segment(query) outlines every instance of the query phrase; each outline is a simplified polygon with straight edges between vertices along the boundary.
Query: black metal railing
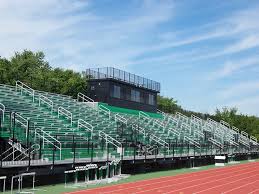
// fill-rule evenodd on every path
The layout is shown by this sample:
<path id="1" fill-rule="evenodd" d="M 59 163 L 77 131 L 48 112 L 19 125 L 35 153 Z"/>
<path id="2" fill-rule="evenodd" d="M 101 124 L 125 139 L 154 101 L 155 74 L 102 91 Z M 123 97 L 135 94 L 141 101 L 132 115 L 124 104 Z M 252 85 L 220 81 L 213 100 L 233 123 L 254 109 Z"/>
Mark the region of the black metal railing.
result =
<path id="1" fill-rule="evenodd" d="M 121 70 L 111 67 L 105 67 L 103 68 L 98 68 L 88 69 L 85 71 L 85 75 L 87 79 L 105 79 L 110 78 L 125 82 L 136 86 L 141 87 L 148 89 L 153 90 L 157 92 L 160 92 L 161 87 L 159 82 L 154 81 L 137 75 Z"/>

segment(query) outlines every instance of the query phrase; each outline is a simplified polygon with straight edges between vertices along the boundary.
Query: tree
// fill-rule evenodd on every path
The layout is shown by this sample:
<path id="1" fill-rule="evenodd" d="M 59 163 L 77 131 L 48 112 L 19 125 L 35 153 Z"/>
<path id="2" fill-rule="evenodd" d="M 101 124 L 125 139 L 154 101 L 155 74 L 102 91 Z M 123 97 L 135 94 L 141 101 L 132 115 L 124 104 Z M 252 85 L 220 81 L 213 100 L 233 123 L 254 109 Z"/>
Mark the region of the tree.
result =
<path id="1" fill-rule="evenodd" d="M 225 107 L 221 109 L 223 110 L 217 109 L 216 109 L 214 117 L 215 120 L 218 121 L 222 120 L 227 122 L 232 126 L 234 126 L 240 129 L 241 130 L 253 135 L 259 138 L 259 118 L 254 116 L 250 116 L 241 114 L 238 114 L 238 109 L 236 108 L 231 108 Z"/>
<path id="2" fill-rule="evenodd" d="M 169 113 L 174 113 L 178 110 L 182 108 L 181 107 L 177 105 L 177 101 L 172 98 L 165 97 L 161 96 L 158 96 L 158 109 L 159 109 L 164 112 Z"/>
<path id="3" fill-rule="evenodd" d="M 14 56 L 9 60 L 0 58 L 0 79 L 1 83 L 5 84 L 14 85 L 17 80 L 21 81 L 25 83 L 31 87 L 37 90 L 42 90 L 62 94 L 68 95 L 76 97 L 78 92 L 84 91 L 86 84 L 86 80 L 81 73 L 75 72 L 71 70 L 66 70 L 59 68 L 52 69 L 49 64 L 45 59 L 45 56 L 43 52 L 34 52 L 25 50 L 22 52 L 16 52 Z"/>

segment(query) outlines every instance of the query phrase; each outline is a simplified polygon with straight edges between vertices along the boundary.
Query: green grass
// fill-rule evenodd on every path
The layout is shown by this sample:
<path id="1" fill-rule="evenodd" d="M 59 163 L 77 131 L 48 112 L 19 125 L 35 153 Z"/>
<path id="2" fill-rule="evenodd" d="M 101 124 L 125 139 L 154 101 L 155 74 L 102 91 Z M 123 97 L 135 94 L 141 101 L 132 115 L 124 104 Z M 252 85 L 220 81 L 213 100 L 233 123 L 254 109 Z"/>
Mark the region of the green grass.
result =
<path id="1" fill-rule="evenodd" d="M 215 168 L 221 168 L 214 165 L 209 165 L 207 166 L 203 166 L 198 169 L 185 168 L 173 170 L 160 171 L 156 172 L 146 173 L 142 174 L 132 175 L 128 178 L 117 182 L 115 183 L 106 184 L 92 185 L 87 187 L 75 188 L 65 188 L 63 184 L 52 185 L 36 187 L 37 191 L 35 191 L 35 194 L 57 194 L 74 191 L 79 190 L 84 190 L 88 188 L 94 188 L 98 187 L 107 186 L 124 183 L 132 182 L 149 179 L 162 177 L 167 176 L 173 176 L 185 173 L 195 172 Z M 240 164 L 249 162 L 246 160 L 244 161 L 240 161 L 239 165 Z M 237 164 L 226 164 L 226 166 L 235 165 Z M 259 161 L 259 159 L 258 159 L 254 161 Z M 5 192 L 6 194 L 11 192 Z"/>

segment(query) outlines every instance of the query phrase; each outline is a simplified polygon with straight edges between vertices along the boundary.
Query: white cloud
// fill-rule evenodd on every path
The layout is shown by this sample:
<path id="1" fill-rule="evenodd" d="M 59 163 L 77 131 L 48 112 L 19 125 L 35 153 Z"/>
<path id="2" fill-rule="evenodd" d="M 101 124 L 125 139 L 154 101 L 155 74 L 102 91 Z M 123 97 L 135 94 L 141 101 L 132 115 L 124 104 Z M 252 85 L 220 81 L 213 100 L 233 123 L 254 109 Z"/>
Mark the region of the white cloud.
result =
<path id="1" fill-rule="evenodd" d="M 259 22 L 257 21 L 259 17 L 259 7 L 257 6 L 245 10 L 237 11 L 233 13 L 229 16 L 218 21 L 212 22 L 213 23 L 204 24 L 196 29 L 189 29 L 185 31 L 165 32 L 159 36 L 162 40 L 157 44 L 151 45 L 144 51 L 151 53 L 156 51 L 167 50 L 174 48 L 181 47 L 190 46 L 190 45 L 195 47 L 190 52 L 194 53 L 194 52 L 198 53 L 187 59 L 189 62 L 194 61 L 199 61 L 206 60 L 227 55 L 233 54 L 251 49 L 259 46 Z M 217 49 L 212 47 L 208 49 L 206 47 L 200 48 L 202 47 L 196 48 L 195 45 L 202 42 L 206 46 L 206 41 L 217 40 L 223 39 L 232 40 L 227 42 L 223 42 L 218 46 L 216 42 L 211 44 L 215 44 L 219 47 Z M 182 61 L 186 61 L 186 57 L 182 57 Z M 170 52 L 168 55 L 169 56 L 173 55 Z M 174 53 L 175 57 L 177 55 L 175 51 Z"/>
<path id="2" fill-rule="evenodd" d="M 158 25 L 170 19 L 173 14 L 173 3 L 170 1 L 157 2 L 159 1 L 148 1 L 138 2 L 138 7 L 130 11 L 130 15 L 121 18 L 113 11 L 113 19 L 102 16 L 101 13 L 93 12 L 91 5 L 96 1 L 90 1 L 78 0 L 74 1 L 66 0 L 38 0 L 40 1 L 28 0 L 23 1 L 15 0 L 14 1 L 4 0 L 0 1 L 0 26 L 5 26 L 0 32 L 0 40 L 1 44 L 0 51 L 0 55 L 7 57 L 13 55 L 14 51 L 20 51 L 24 49 L 41 50 L 45 52 L 48 59 L 52 64 L 65 67 L 71 67 L 77 70 L 84 70 L 86 67 L 94 64 L 120 66 L 124 67 L 128 65 L 132 58 L 138 55 L 144 49 L 145 40 L 141 37 Z"/>
<path id="3" fill-rule="evenodd" d="M 240 98 L 240 96 L 253 96 L 254 93 L 258 93 L 259 87 L 259 80 L 254 80 L 256 81 L 243 82 L 236 84 L 233 85 L 224 89 L 218 93 L 218 95 L 221 99 L 225 101 L 227 99 Z"/>
<path id="4" fill-rule="evenodd" d="M 231 61 L 232 60 L 226 61 L 222 66 L 220 65 L 216 65 L 218 66 L 216 67 L 221 66 L 219 69 L 214 72 L 210 73 L 207 78 L 209 80 L 214 80 L 218 79 L 232 76 L 233 74 L 238 72 L 241 70 L 249 68 L 254 66 L 258 66 L 259 64 L 259 55 L 257 56 L 250 56 L 244 59 Z"/>
<path id="5" fill-rule="evenodd" d="M 240 113 L 251 115 L 259 116 L 258 110 L 259 102 L 259 96 L 254 96 L 250 97 L 247 97 L 240 100 L 234 101 L 226 105 L 226 106 L 231 107 L 237 107 Z"/>

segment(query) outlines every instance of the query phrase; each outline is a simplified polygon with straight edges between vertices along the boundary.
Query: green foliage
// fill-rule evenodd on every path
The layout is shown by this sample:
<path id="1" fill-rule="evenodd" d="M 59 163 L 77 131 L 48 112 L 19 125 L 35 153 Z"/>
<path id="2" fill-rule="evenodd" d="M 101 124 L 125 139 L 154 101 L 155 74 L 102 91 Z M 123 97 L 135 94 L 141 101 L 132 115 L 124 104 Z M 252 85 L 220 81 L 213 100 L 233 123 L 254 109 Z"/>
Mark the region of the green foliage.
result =
<path id="1" fill-rule="evenodd" d="M 185 115 L 190 117 L 192 114 L 204 119 L 206 119 L 210 115 L 197 112 L 187 110 L 183 109 L 180 105 L 177 104 L 177 101 L 172 98 L 165 97 L 161 96 L 158 96 L 158 109 L 162 111 L 167 113 L 174 114 L 177 112 L 179 112 Z"/>
<path id="2" fill-rule="evenodd" d="M 78 73 L 71 70 L 65 70 L 58 68 L 53 69 L 45 59 L 45 56 L 43 52 L 35 52 L 24 50 L 22 53 L 16 52 L 14 56 L 9 60 L 4 58 L 0 58 L 0 83 L 5 84 L 14 85 L 15 81 L 19 80 L 25 83 L 31 87 L 38 90 L 42 90 L 50 92 L 68 95 L 72 96 L 76 96 L 78 92 L 84 91 L 86 84 L 86 79 L 84 79 L 81 73 Z"/>
<path id="3" fill-rule="evenodd" d="M 179 112 L 185 114 L 185 115 L 190 117 L 192 114 L 197 116 L 203 119 L 207 119 L 209 117 L 219 122 L 221 120 L 228 122 L 231 126 L 234 126 L 258 138 L 259 140 L 259 118 L 254 116 L 250 116 L 241 114 L 238 114 L 238 109 L 236 108 L 229 108 L 225 107 L 221 110 L 217 108 L 214 115 L 199 113 L 201 112 L 196 112 L 185 110 L 180 106 L 176 103 L 178 102 L 172 98 L 170 98 L 159 96 L 158 99 L 158 109 L 159 109 L 164 112 L 174 114 L 175 112 Z"/>
<path id="4" fill-rule="evenodd" d="M 254 116 L 250 116 L 241 114 L 238 114 L 238 112 L 237 108 L 229 108 L 225 107 L 221 110 L 217 109 L 214 116 L 213 115 L 214 119 L 218 121 L 223 120 L 227 122 L 232 126 L 234 126 L 250 134 L 255 136 L 255 137 L 259 138 L 259 118 Z"/>
<path id="5" fill-rule="evenodd" d="M 164 112 L 170 113 L 174 113 L 180 109 L 181 109 L 181 107 L 177 105 L 177 101 L 172 98 L 171 98 L 160 96 L 159 95 L 157 100 L 158 102 L 158 109 Z"/>

